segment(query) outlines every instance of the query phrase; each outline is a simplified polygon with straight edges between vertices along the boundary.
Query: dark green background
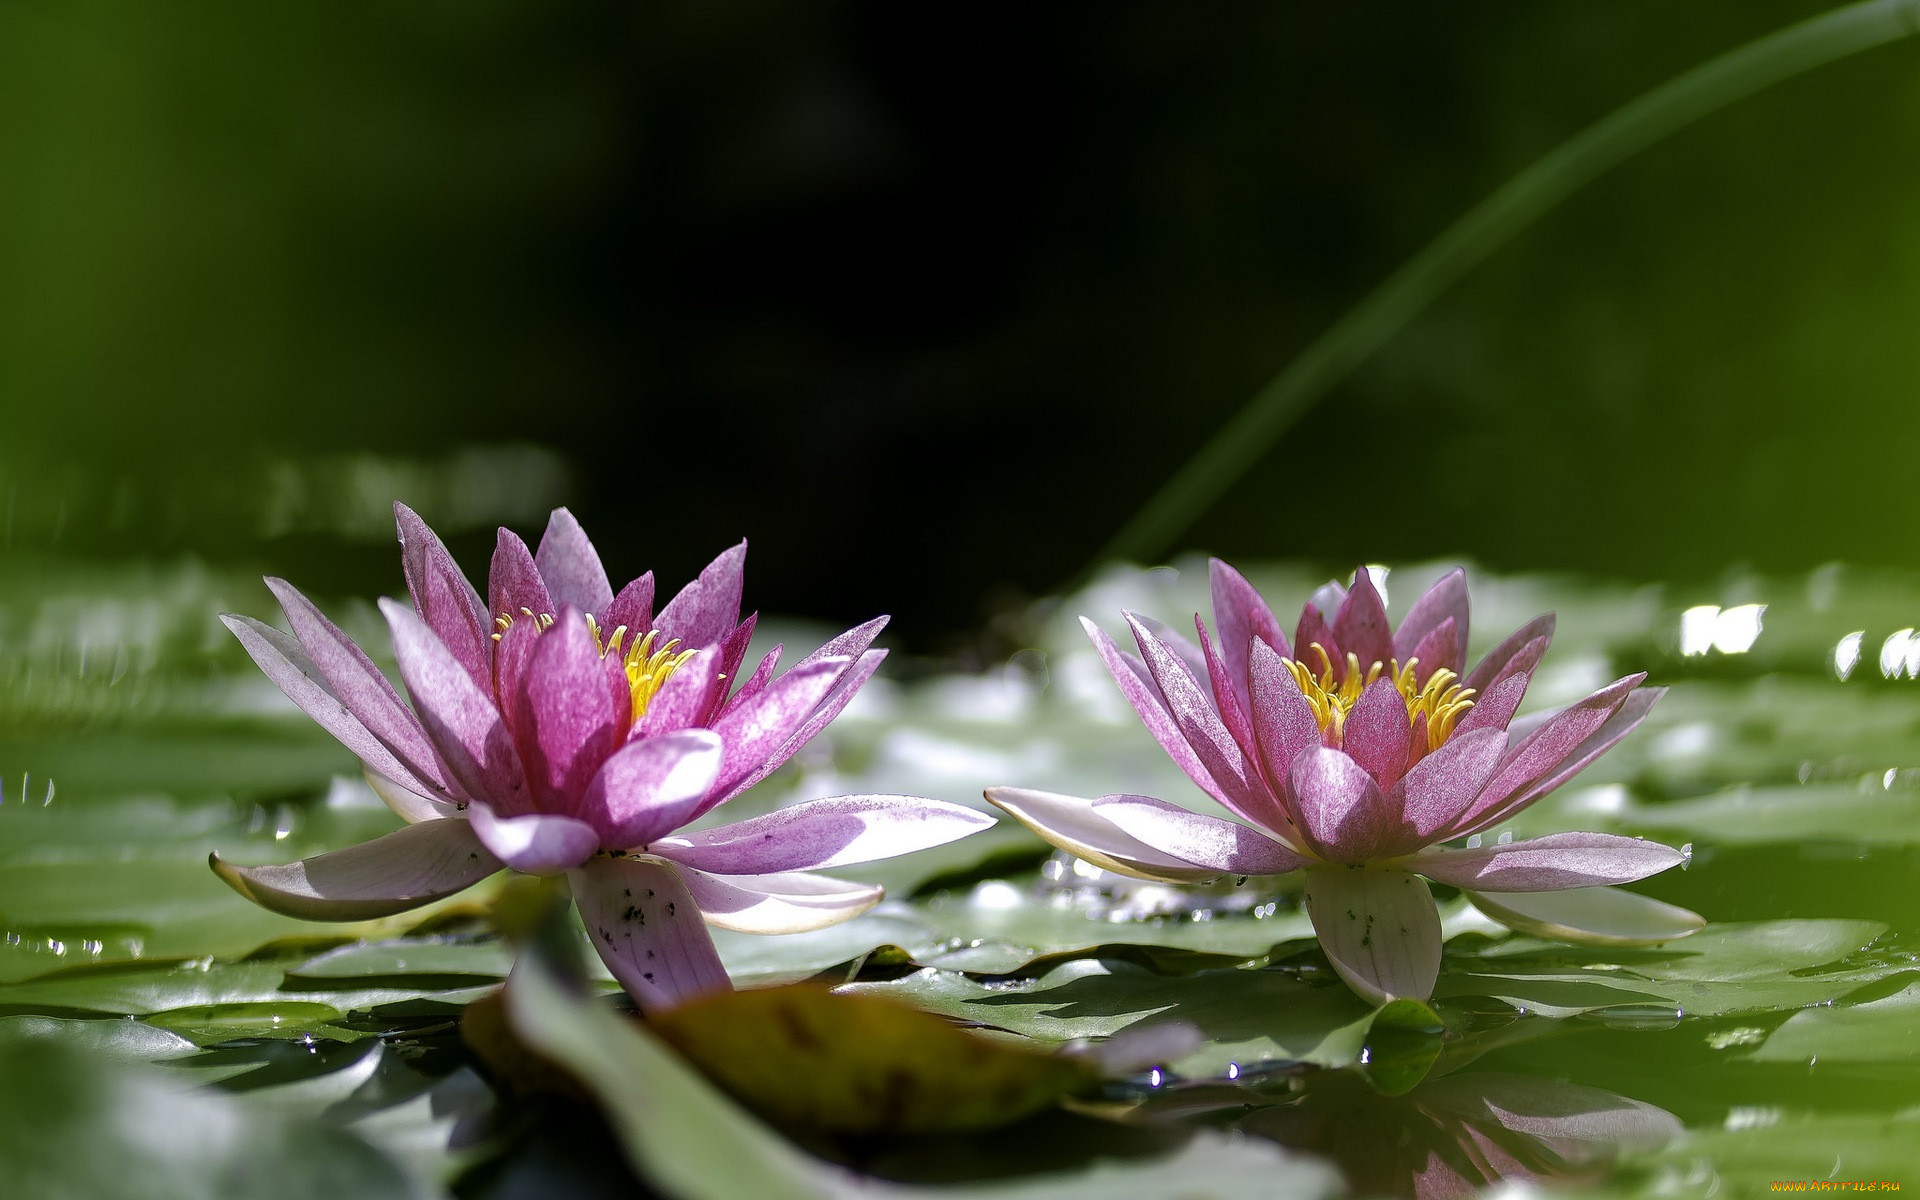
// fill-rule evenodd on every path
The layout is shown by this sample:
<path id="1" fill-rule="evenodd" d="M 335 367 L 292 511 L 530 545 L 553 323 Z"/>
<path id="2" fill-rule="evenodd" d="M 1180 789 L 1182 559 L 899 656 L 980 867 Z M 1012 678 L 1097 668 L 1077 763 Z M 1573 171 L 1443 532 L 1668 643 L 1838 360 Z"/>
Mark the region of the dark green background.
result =
<path id="1" fill-rule="evenodd" d="M 896 646 L 951 649 L 1008 599 L 1060 586 L 1193 449 L 1313 336 L 1470 204 L 1589 122 L 1692 65 L 1825 6 L 1791 1 L 1410 5 L 733 3 L 227 3 L 190 6 L 0 0 L 0 493 L 9 555 L 204 556 L 278 571 L 325 596 L 397 587 L 380 508 L 395 493 L 419 503 L 477 572 L 495 521 L 534 526 L 547 503 L 572 502 L 623 579 L 648 566 L 681 578 L 734 538 L 754 539 L 753 605 L 842 620 L 892 610 Z M 1240 557 L 1351 562 L 1460 554 L 1506 568 L 1571 567 L 1632 578 L 1702 578 L 1734 563 L 1795 570 L 1830 559 L 1905 564 L 1917 506 L 1907 461 L 1920 441 L 1920 46 L 1909 41 L 1803 76 L 1703 121 L 1601 180 L 1472 275 L 1325 402 L 1189 533 L 1185 545 Z"/>

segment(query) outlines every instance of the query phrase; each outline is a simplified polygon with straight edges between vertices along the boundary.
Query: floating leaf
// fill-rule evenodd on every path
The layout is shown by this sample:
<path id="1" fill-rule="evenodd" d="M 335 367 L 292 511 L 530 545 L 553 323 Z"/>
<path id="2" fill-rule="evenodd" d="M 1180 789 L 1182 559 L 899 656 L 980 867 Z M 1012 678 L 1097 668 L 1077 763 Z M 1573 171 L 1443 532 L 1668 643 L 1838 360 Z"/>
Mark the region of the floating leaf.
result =
<path id="1" fill-rule="evenodd" d="M 1441 1053 L 1445 1025 L 1427 1004 L 1411 999 L 1397 998 L 1378 1008 L 1369 1023 L 1361 1060 L 1368 1079 L 1384 1094 L 1397 1095 L 1410 1090 L 1425 1077 Z"/>
<path id="2" fill-rule="evenodd" d="M 1041 1200 L 1183 1200 L 1210 1192 L 1227 1195 L 1281 1192 L 1305 1200 L 1334 1196 L 1340 1190 L 1337 1176 L 1321 1164 L 1288 1156 L 1277 1148 L 1202 1132 L 1173 1154 L 1125 1162 L 1095 1162 L 1071 1174 L 958 1186 L 924 1187 L 887 1183 L 805 1155 L 737 1108 L 643 1028 L 584 998 L 572 996 L 538 964 L 530 962 L 509 981 L 506 1001 L 515 1028 L 531 1047 L 566 1067 L 594 1092 L 635 1168 L 675 1200 L 734 1200 L 742 1196 L 779 1200 Z"/>
<path id="3" fill-rule="evenodd" d="M 786 987 L 719 993 L 689 1002 L 649 1021 L 656 1033 L 741 1102 L 779 1124 L 836 1131 L 913 1133 L 991 1128 L 1010 1123 L 1098 1079 L 1086 1062 L 969 1033 L 940 1018 L 882 996 L 833 993 L 807 984 Z"/>
<path id="4" fill-rule="evenodd" d="M 284 1200 L 411 1200 L 423 1196 L 391 1162 L 350 1132 L 323 1124 L 265 1112 L 248 1100 L 186 1085 L 156 1069 L 111 1062 L 59 1041 L 0 1039 L 0 1144 L 9 1192 L 25 1197 L 86 1197 L 90 1200 Z"/>
<path id="5" fill-rule="evenodd" d="M 1674 1018 L 1791 1010 L 1833 999 L 1899 969 L 1891 965 L 1830 966 L 1863 949 L 1886 930 L 1876 922 L 1840 920 L 1791 920 L 1710 926 L 1691 937 L 1656 948 L 1581 949 L 1518 936 L 1476 953 L 1450 952 L 1436 990 L 1436 997 L 1490 996 L 1543 1016 L 1560 1017 L 1611 1009 L 1670 1012 Z"/>

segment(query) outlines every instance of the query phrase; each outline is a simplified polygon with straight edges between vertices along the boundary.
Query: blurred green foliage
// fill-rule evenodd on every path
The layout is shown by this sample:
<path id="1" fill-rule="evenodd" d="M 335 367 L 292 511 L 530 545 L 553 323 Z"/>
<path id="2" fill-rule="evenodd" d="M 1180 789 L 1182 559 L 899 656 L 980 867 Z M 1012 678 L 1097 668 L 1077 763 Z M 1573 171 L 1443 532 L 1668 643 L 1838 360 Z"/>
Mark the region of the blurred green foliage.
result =
<path id="1" fill-rule="evenodd" d="M 1297 350 L 1474 201 L 1591 121 L 1703 60 L 1821 10 L 1805 0 L 1324 10 L 1255 4 L 986 5 L 485 3 L 212 5 L 191 12 L 10 0 L 0 23 L 0 545 L 234 556 L 363 592 L 388 585 L 380 506 L 400 494 L 483 555 L 489 527 L 571 501 L 603 542 L 678 577 L 745 532 L 755 538 L 763 604 L 838 619 L 894 611 L 906 645 L 963 638 L 1010 588 L 1038 594 L 1072 575 L 1167 474 Z M 1291 555 L 1333 562 L 1460 553 L 1498 564 L 1696 578 L 1734 560 L 1775 568 L 1908 558 L 1888 532 L 1916 516 L 1898 450 L 1917 438 L 1920 292 L 1920 47 L 1908 41 L 1787 82 L 1690 128 L 1603 178 L 1448 294 L 1297 428 L 1190 533 L 1189 544 L 1241 557 Z"/>

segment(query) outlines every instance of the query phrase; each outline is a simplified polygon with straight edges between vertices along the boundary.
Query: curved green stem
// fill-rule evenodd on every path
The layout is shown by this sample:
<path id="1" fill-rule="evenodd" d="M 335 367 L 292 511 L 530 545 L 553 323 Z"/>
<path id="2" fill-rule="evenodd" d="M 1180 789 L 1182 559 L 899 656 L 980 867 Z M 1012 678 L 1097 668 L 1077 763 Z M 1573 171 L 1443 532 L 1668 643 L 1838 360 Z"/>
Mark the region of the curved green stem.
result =
<path id="1" fill-rule="evenodd" d="M 1591 180 L 1642 149 L 1714 111 L 1774 83 L 1856 53 L 1920 33 L 1920 0 L 1865 0 L 1788 27 L 1711 60 L 1640 96 L 1557 147 L 1467 212 L 1330 327 L 1260 391 L 1146 502 L 1101 551 L 1095 562 L 1158 558 L 1311 407 L 1448 287 L 1521 230 Z"/>

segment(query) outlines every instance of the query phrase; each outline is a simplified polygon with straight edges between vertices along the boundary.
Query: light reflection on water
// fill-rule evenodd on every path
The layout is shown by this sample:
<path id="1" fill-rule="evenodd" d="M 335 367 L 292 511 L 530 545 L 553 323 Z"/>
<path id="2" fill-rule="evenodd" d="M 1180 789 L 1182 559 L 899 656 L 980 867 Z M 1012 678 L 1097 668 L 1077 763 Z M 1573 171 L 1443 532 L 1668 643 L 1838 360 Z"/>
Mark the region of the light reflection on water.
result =
<path id="1" fill-rule="evenodd" d="M 1762 632 L 1766 604 L 1748 603 L 1725 608 L 1715 605 L 1695 606 L 1684 611 L 1681 618 L 1680 651 L 1683 656 L 1702 656 L 1716 650 L 1724 654 L 1743 654 L 1751 649 Z"/>

